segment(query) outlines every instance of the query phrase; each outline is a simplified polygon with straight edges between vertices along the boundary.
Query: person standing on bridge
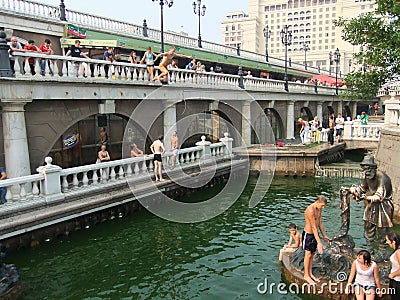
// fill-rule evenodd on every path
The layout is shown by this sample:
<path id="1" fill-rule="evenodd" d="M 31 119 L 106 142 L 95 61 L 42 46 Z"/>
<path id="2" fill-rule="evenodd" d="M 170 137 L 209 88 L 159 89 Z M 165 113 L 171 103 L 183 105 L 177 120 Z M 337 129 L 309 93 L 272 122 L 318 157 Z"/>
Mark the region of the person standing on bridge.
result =
<path id="1" fill-rule="evenodd" d="M 157 140 L 153 142 L 153 143 L 150 147 L 151 150 L 154 155 L 154 173 L 156 181 L 165 181 L 162 176 L 162 156 L 165 152 L 165 148 L 163 142 L 163 135 L 161 135 Z"/>
<path id="2" fill-rule="evenodd" d="M 164 58 L 163 59 L 159 65 L 159 70 L 160 68 L 161 73 L 160 75 L 155 77 L 154 80 L 158 80 L 160 83 L 164 82 L 168 83 L 168 71 L 167 67 L 172 61 L 174 57 L 189 58 L 193 58 L 190 56 L 175 53 L 176 49 L 174 46 L 171 46 L 169 51 L 165 53 L 161 53 L 157 56 L 161 56 Z"/>
<path id="3" fill-rule="evenodd" d="M 154 77 L 154 62 L 158 57 L 152 51 L 150 46 L 146 48 L 148 49 L 147 50 L 144 54 L 140 62 L 140 64 L 146 63 L 147 69 L 148 72 L 150 77 L 150 81 L 153 81 Z"/>
<path id="4" fill-rule="evenodd" d="M 7 191 L 5 187 L 0 187 L 0 204 L 5 204 L 7 202 L 6 197 L 6 193 Z M 7 178 L 7 175 L 3 168 L 0 168 L 0 180 L 3 180 Z"/>
<path id="5" fill-rule="evenodd" d="M 7 43 L 10 48 L 9 51 L 9 56 L 11 69 L 13 73 L 14 76 L 15 74 L 15 59 L 12 55 L 13 52 L 25 52 L 25 51 L 20 43 L 18 42 L 17 37 L 13 36 L 10 41 L 10 42 Z M 23 69 L 21 63 L 20 65 L 20 69 L 23 73 Z M 18 62 L 19 63 L 20 63 L 19 59 Z"/>
<path id="6" fill-rule="evenodd" d="M 51 55 L 55 54 L 52 48 L 50 39 L 45 39 L 44 43 L 39 47 L 40 51 L 44 54 Z M 46 59 L 41 59 L 40 61 L 41 71 L 41 75 L 43 76 L 45 75 L 46 63 Z M 53 75 L 53 72 L 50 66 L 50 61 L 48 61 L 49 71 L 50 69 L 50 74 Z"/>
<path id="7" fill-rule="evenodd" d="M 341 138 L 344 127 L 344 118 L 343 118 L 341 113 L 338 113 L 338 115 L 335 121 L 336 127 L 336 139 L 337 143 L 339 143 Z"/>
<path id="8" fill-rule="evenodd" d="M 87 54 L 87 53 L 82 52 L 80 46 L 80 40 L 75 40 L 75 42 L 73 46 L 72 44 L 66 54 L 66 56 L 70 56 L 75 58 L 79 58 L 84 57 L 89 59 L 89 57 Z M 74 69 L 76 77 L 79 77 L 79 72 L 81 63 L 79 62 L 74 62 Z"/>
<path id="9" fill-rule="evenodd" d="M 41 52 L 39 48 L 36 46 L 34 41 L 33 40 L 29 40 L 27 45 L 25 45 L 24 49 L 26 52 L 30 52 L 39 53 Z M 31 57 L 31 58 L 28 59 L 28 63 L 30 67 L 31 73 L 32 75 L 36 75 L 35 68 L 35 59 Z"/>

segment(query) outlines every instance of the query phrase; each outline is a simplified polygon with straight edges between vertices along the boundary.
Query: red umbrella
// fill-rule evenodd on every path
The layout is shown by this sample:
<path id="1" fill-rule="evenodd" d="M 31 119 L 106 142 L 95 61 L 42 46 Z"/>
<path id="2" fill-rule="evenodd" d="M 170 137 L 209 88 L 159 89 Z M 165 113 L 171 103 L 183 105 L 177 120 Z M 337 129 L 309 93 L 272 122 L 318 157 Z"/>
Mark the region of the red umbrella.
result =
<path id="1" fill-rule="evenodd" d="M 314 82 L 316 81 L 321 83 L 322 85 L 325 81 L 327 85 L 335 86 L 336 80 L 335 78 L 322 74 L 321 74 L 313 76 L 310 80 L 310 82 Z M 342 79 L 338 78 L 337 80 L 338 86 L 342 86 L 343 84 Z"/>

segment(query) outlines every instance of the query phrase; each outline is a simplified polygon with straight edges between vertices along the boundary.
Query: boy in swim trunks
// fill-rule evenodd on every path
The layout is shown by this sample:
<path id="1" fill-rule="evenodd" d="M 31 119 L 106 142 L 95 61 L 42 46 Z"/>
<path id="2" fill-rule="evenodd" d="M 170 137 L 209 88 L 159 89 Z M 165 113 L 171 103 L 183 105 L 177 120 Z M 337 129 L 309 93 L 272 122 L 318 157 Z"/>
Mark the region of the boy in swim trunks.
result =
<path id="1" fill-rule="evenodd" d="M 314 256 L 316 251 L 318 250 L 318 253 L 322 254 L 324 247 L 319 236 L 318 229 L 321 231 L 323 238 L 326 243 L 329 243 L 330 240 L 327 236 L 324 227 L 322 223 L 322 209 L 326 206 L 327 200 L 325 196 L 319 195 L 315 202 L 307 207 L 304 214 L 305 218 L 305 227 L 302 236 L 303 249 L 305 250 L 304 263 L 304 280 L 310 284 L 314 284 L 320 280 L 312 274 L 312 268 Z"/>
<path id="2" fill-rule="evenodd" d="M 297 230 L 297 226 L 293 223 L 288 224 L 288 229 L 290 233 L 290 237 L 288 243 L 280 250 L 279 261 L 282 261 L 283 257 L 283 255 L 286 251 L 291 253 L 297 250 L 301 245 L 301 235 L 299 231 Z"/>
<path id="3" fill-rule="evenodd" d="M 166 153 L 165 152 L 165 149 L 163 143 L 163 135 L 161 135 L 157 140 L 153 142 L 153 143 L 150 147 L 151 150 L 154 155 L 154 173 L 156 181 L 165 181 L 162 176 L 162 154 Z"/>
<path id="4" fill-rule="evenodd" d="M 187 56 L 182 54 L 176 54 L 175 52 L 176 50 L 174 46 L 171 46 L 170 50 L 168 52 L 162 53 L 159 54 L 158 57 L 162 56 L 163 58 L 159 66 L 161 73 L 159 76 L 154 77 L 154 81 L 156 80 L 161 83 L 164 82 L 168 82 L 168 71 L 167 67 L 172 61 L 174 57 L 188 58 L 192 58 L 191 56 Z"/>
<path id="5" fill-rule="evenodd" d="M 176 131 L 174 131 L 170 139 L 170 152 L 172 152 L 173 156 L 173 163 L 171 169 L 174 169 L 176 164 L 177 156 L 178 154 L 179 142 Z"/>

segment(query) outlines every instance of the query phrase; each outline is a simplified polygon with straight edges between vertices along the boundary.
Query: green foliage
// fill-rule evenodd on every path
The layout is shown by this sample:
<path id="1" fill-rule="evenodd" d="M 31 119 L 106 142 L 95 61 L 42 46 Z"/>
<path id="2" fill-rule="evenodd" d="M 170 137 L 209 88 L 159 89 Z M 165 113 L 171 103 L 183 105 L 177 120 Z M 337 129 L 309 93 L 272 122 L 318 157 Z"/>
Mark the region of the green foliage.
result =
<path id="1" fill-rule="evenodd" d="M 361 71 L 357 69 L 347 75 L 344 80 L 349 87 L 344 94 L 345 98 L 364 99 L 369 99 L 375 97 L 380 86 L 387 81 L 399 77 L 400 73 L 400 1 L 394 0 L 376 0 L 377 7 L 374 12 L 368 13 L 353 19 L 348 20 L 341 18 L 334 23 L 342 28 L 342 38 L 347 41 L 356 46 L 360 46 L 360 52 L 354 55 L 354 62 L 356 65 L 363 66 Z"/>

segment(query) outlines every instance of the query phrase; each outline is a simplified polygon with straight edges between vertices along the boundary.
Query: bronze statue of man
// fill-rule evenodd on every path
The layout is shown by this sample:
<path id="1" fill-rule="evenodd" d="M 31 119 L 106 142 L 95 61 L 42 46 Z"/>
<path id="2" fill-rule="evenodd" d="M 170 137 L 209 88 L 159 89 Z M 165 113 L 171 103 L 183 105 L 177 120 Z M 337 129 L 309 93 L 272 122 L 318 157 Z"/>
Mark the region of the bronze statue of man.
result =
<path id="1" fill-rule="evenodd" d="M 372 250 L 374 241 L 378 241 L 379 245 L 379 250 L 383 250 L 386 248 L 385 237 L 391 227 L 393 227 L 393 212 L 394 208 L 392 200 L 392 186 L 390 178 L 384 172 L 377 170 L 377 166 L 372 156 L 366 156 L 360 164 L 364 174 L 364 179 L 361 185 L 351 187 L 349 190 L 352 195 L 357 199 L 364 200 L 365 208 L 363 217 L 364 223 L 364 235 L 368 247 Z"/>

